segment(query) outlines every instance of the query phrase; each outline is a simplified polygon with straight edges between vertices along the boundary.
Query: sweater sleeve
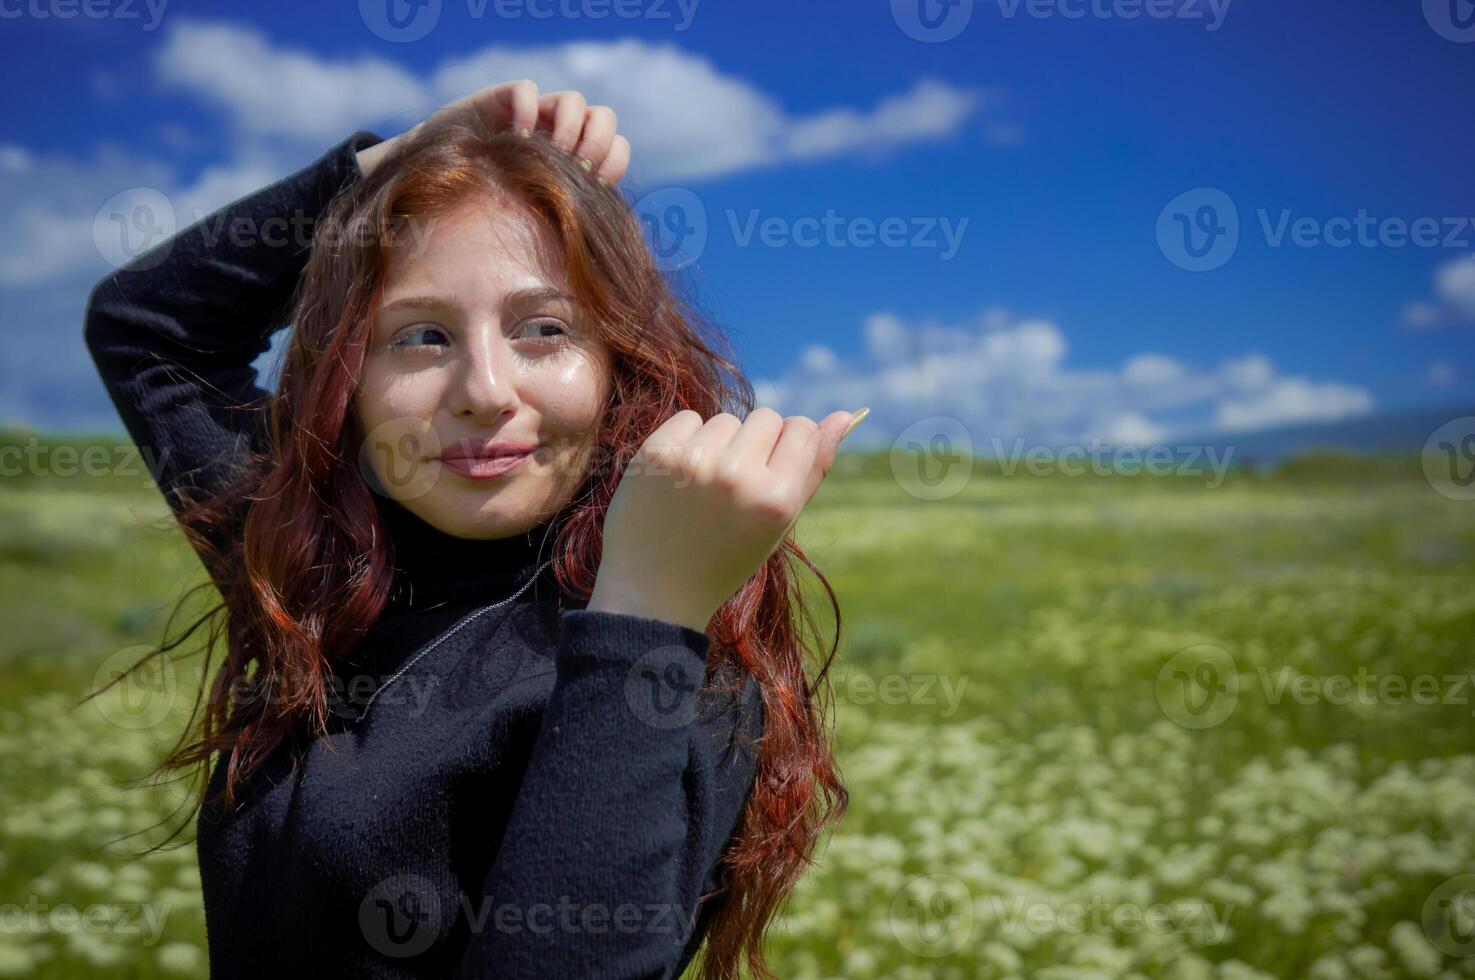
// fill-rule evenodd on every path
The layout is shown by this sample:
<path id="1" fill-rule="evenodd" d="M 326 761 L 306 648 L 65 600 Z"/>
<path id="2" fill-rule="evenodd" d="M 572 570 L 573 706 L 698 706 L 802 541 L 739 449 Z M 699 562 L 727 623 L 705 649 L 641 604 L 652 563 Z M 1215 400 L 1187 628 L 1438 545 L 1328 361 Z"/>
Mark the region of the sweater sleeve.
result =
<path id="1" fill-rule="evenodd" d="M 294 291 L 309 254 L 313 225 L 338 191 L 361 175 L 354 153 L 381 140 L 374 133 L 360 130 L 300 170 L 201 219 L 102 279 L 92 290 L 87 304 L 84 338 L 107 392 L 165 497 L 178 510 L 174 490 L 213 492 L 220 489 L 249 451 L 266 451 L 266 391 L 259 387 L 252 362 L 270 347 L 271 335 L 286 324 Z"/>
<path id="2" fill-rule="evenodd" d="M 482 912 L 459 969 L 460 978 L 537 977 L 670 978 L 689 960 L 703 895 L 719 881 L 716 863 L 734 833 L 753 782 L 763 717 L 757 684 L 748 677 L 736 692 L 703 687 L 710 638 L 681 624 L 631 615 L 575 609 L 563 611 L 555 682 L 499 852 L 488 873 L 478 909 Z"/>

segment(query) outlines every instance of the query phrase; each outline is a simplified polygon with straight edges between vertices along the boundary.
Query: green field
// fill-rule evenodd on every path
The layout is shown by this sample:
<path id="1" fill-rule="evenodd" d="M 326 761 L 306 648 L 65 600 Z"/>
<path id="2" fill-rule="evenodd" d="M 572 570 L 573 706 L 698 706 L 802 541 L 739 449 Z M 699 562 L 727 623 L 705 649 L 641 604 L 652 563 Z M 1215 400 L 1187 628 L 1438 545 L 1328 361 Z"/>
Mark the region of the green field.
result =
<path id="1" fill-rule="evenodd" d="M 883 455 L 842 459 L 801 524 L 799 536 L 840 594 L 845 627 L 835 687 L 842 774 L 853 796 L 850 812 L 802 883 L 770 947 L 780 977 L 1025 978 L 1475 977 L 1475 876 L 1475 821 L 1475 504 L 1437 495 L 1413 463 L 1298 462 L 1271 474 L 1232 474 L 1221 486 L 1177 476 L 1009 477 L 980 465 L 960 494 L 932 502 L 907 494 Z M 123 855 L 151 837 L 109 844 L 166 814 L 171 799 L 128 789 L 172 742 L 179 726 L 132 727 L 129 705 L 107 701 L 70 708 L 120 651 L 158 641 L 173 600 L 205 574 L 178 532 L 147 527 L 168 513 L 140 464 L 120 476 L 6 476 L 0 500 L 0 976 L 139 977 L 204 975 L 203 922 L 192 847 L 129 862 Z M 178 668 L 191 687 L 194 660 Z"/>

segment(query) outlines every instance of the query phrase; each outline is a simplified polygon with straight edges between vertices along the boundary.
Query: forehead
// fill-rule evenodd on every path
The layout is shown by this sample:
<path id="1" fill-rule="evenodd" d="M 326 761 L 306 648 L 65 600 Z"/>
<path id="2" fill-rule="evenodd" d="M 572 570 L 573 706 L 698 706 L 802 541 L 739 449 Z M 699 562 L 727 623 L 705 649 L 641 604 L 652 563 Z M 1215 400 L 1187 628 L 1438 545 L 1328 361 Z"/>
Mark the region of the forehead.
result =
<path id="1" fill-rule="evenodd" d="M 398 235 L 386 273 L 383 302 L 392 301 L 396 296 L 428 291 L 451 293 L 470 301 L 498 296 L 514 290 L 545 285 L 562 287 L 565 281 L 561 251 L 553 231 L 526 207 L 509 199 L 478 196 L 435 214 L 413 217 Z"/>

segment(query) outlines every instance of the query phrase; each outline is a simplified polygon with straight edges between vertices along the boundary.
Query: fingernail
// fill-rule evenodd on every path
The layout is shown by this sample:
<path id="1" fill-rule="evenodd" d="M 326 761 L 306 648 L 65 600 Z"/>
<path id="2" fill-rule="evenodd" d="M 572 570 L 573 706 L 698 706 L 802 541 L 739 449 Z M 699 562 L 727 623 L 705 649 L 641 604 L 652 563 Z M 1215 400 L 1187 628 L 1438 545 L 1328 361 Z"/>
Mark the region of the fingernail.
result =
<path id="1" fill-rule="evenodd" d="M 587 158 L 580 158 L 579 163 L 584 171 L 589 172 L 592 170 L 592 161 Z"/>
<path id="2" fill-rule="evenodd" d="M 855 413 L 847 428 L 842 435 L 842 440 L 867 416 L 870 410 L 869 407 L 864 407 Z"/>
<path id="3" fill-rule="evenodd" d="M 523 138 L 530 138 L 531 134 L 531 130 L 527 128 L 521 128 L 519 131 L 519 136 Z"/>

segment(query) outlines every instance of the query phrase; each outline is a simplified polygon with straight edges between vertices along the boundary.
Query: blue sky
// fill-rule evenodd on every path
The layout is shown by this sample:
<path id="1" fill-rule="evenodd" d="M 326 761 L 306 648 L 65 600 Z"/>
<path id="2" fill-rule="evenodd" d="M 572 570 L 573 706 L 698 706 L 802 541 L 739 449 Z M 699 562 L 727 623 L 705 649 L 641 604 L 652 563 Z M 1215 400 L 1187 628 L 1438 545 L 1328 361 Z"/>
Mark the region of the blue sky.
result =
<path id="1" fill-rule="evenodd" d="M 634 149 L 626 190 L 649 211 L 678 197 L 706 237 L 692 264 L 708 313 L 732 335 L 763 403 L 814 416 L 871 403 L 868 440 L 887 441 L 925 417 L 958 418 L 973 434 L 1139 443 L 1467 400 L 1475 370 L 1475 137 L 1467 108 L 1475 73 L 1470 0 L 1386 3 L 1327 0 L 969 0 L 927 11 L 953 18 L 932 33 L 917 20 L 918 0 L 780 3 L 656 0 L 452 0 L 401 8 L 417 38 L 387 28 L 385 0 L 290 4 L 93 0 L 93 17 L 61 0 L 4 0 L 0 28 L 6 59 L 0 163 L 12 233 L 0 246 L 0 305 L 11 339 L 0 359 L 0 419 L 47 428 L 119 428 L 80 339 L 86 292 L 111 266 L 94 233 L 97 217 L 125 190 L 157 191 L 188 221 L 303 165 L 361 126 L 388 137 L 462 91 L 526 74 L 546 90 L 571 87 L 615 108 Z M 1182 238 L 1210 202 L 1214 229 L 1238 222 L 1238 239 Z M 1399 224 L 1421 219 L 1438 243 L 1397 247 Z M 1183 246 L 1218 243 L 1200 272 Z M 829 219 L 833 237 L 801 245 Z M 744 227 L 766 221 L 771 233 L 743 238 Z"/>

